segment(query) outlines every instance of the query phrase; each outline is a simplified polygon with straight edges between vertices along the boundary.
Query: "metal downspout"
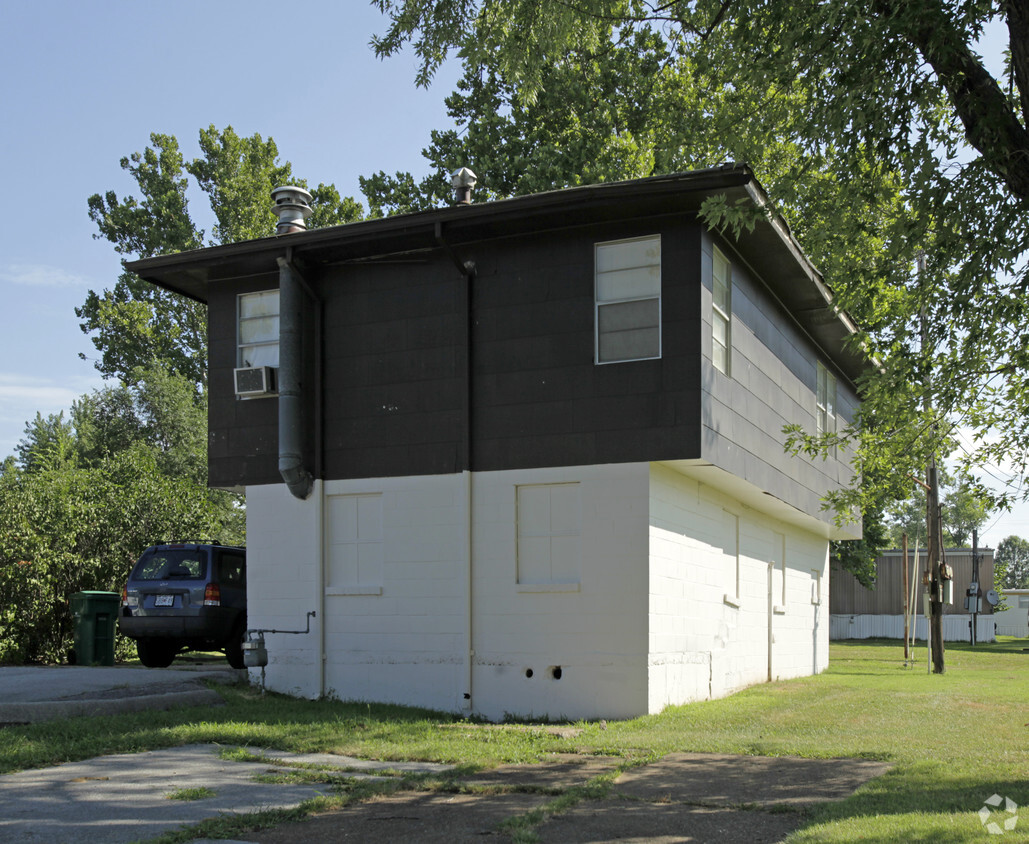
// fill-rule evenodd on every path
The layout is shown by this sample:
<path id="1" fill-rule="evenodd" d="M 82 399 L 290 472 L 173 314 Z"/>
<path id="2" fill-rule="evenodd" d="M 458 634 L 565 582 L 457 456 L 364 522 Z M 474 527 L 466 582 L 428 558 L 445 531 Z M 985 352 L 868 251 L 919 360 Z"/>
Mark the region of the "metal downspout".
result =
<path id="1" fill-rule="evenodd" d="M 466 604 L 465 635 L 466 639 L 464 709 L 474 712 L 473 695 L 474 633 L 474 514 L 473 510 L 474 488 L 472 465 L 472 372 L 473 284 L 476 272 L 475 261 L 460 261 L 449 243 L 445 239 L 442 225 L 438 220 L 435 226 L 435 239 L 447 254 L 465 280 L 463 295 L 463 309 L 465 313 L 464 338 L 464 369 L 463 446 L 461 456 L 464 480 L 466 557 Z"/>
<path id="2" fill-rule="evenodd" d="M 279 268 L 279 357 L 278 390 L 279 472 L 292 495 L 301 500 L 307 499 L 313 490 L 313 475 L 303 466 L 303 447 L 307 425 L 303 408 L 303 397 L 301 389 L 302 349 L 303 282 L 288 257 L 279 257 L 277 261 Z"/>
<path id="3" fill-rule="evenodd" d="M 322 366 L 322 303 L 306 283 L 292 262 L 292 248 L 287 248 L 286 255 L 278 258 L 280 306 L 278 394 L 279 472 L 291 494 L 301 500 L 309 499 L 316 486 L 314 475 L 303 465 L 303 449 L 309 425 L 304 409 L 302 339 L 305 294 L 313 300 L 315 313 L 314 343 L 315 347 L 314 399 L 315 403 L 315 475 L 321 478 L 322 442 Z M 317 600 L 319 618 L 318 647 L 318 697 L 324 697 L 326 681 L 325 601 L 324 506 L 324 491 L 319 480 L 316 499 L 316 542 Z"/>

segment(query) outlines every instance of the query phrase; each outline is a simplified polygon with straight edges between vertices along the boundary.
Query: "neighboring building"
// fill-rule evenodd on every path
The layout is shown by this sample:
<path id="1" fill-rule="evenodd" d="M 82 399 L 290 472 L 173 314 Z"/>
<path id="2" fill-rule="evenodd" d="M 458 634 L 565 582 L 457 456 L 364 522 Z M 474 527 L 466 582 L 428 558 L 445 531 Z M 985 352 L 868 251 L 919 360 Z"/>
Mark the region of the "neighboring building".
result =
<path id="1" fill-rule="evenodd" d="M 783 426 L 794 423 L 811 432 L 846 425 L 858 406 L 854 383 L 864 366 L 850 324 L 780 218 L 763 218 L 737 238 L 712 235 L 697 217 L 703 200 L 723 195 L 732 207 L 761 208 L 766 198 L 748 167 L 731 165 L 703 171 L 574 189 L 349 224 L 143 260 L 128 265 L 145 279 L 210 304 L 210 484 L 247 492 L 250 627 L 302 630 L 307 611 L 318 611 L 310 635 L 269 635 L 268 687 L 285 692 L 410 704 L 488 716 L 629 717 L 724 694 L 757 682 L 820 672 L 828 663 L 828 541 L 859 536 L 860 525 L 838 528 L 821 506 L 823 495 L 852 479 L 851 454 L 812 459 L 785 453 Z M 276 376 L 279 395 L 262 392 Z"/>
<path id="2" fill-rule="evenodd" d="M 1001 636 L 1011 636 L 1021 638 L 1029 638 L 1029 589 L 1003 589 L 1002 596 L 1005 608 L 994 613 L 993 617 L 996 627 L 996 635 Z"/>
<path id="3" fill-rule="evenodd" d="M 849 573 L 834 569 L 832 573 L 829 600 L 831 619 L 830 639 L 903 638 L 905 597 L 903 553 L 900 549 L 883 552 L 876 562 L 876 584 L 871 590 L 864 587 Z M 966 607 L 966 595 L 972 581 L 973 567 L 972 549 L 950 549 L 945 551 L 946 562 L 953 568 L 953 604 L 943 604 L 943 637 L 945 641 L 971 641 L 971 615 Z M 908 551 L 907 571 L 909 595 L 912 576 L 915 581 L 915 637 L 926 640 L 927 623 L 923 611 L 923 573 L 927 568 L 927 551 L 923 548 L 918 550 L 918 562 L 915 566 L 915 548 Z M 995 641 L 993 606 L 983 597 L 976 621 L 976 642 Z M 993 588 L 994 568 L 993 549 L 979 549 L 979 584 L 981 597 Z"/>

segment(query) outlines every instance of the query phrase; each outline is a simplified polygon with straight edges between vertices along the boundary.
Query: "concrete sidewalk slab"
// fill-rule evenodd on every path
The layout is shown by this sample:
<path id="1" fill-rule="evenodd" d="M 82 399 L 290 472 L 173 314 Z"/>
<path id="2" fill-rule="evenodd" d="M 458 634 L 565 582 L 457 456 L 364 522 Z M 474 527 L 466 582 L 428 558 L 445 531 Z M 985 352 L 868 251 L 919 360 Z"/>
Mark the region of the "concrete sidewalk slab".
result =
<path id="1" fill-rule="evenodd" d="M 134 711 L 167 709 L 178 706 L 221 705 L 222 700 L 218 694 L 205 686 L 206 681 L 227 684 L 247 681 L 247 672 L 233 669 L 222 663 L 195 663 L 161 669 L 149 669 L 130 666 L 100 667 L 70 666 L 0 666 L 0 725 L 32 723 L 60 718 Z"/>
<path id="2" fill-rule="evenodd" d="M 218 756 L 219 747 L 209 745 L 193 745 L 135 754 L 119 754 L 47 768 L 0 776 L 0 841 L 16 841 L 31 844 L 119 844 L 148 838 L 219 815 L 292 807 L 332 789 L 327 785 L 259 783 L 253 780 L 254 775 L 268 772 L 269 762 L 251 763 L 224 760 Z M 182 788 L 209 788 L 214 795 L 200 800 L 169 799 L 169 795 Z M 391 770 L 393 763 L 370 763 L 355 778 L 373 776 L 373 770 Z M 438 766 L 426 766 L 424 773 L 437 772 Z M 417 773 L 417 763 L 409 763 Z"/>
<path id="3" fill-rule="evenodd" d="M 453 770 L 454 766 L 441 763 L 367 760 L 354 757 L 328 753 L 298 754 L 270 749 L 253 751 L 271 764 L 297 765 L 311 766 L 330 769 L 341 773 L 396 772 L 403 774 L 441 774 Z"/>

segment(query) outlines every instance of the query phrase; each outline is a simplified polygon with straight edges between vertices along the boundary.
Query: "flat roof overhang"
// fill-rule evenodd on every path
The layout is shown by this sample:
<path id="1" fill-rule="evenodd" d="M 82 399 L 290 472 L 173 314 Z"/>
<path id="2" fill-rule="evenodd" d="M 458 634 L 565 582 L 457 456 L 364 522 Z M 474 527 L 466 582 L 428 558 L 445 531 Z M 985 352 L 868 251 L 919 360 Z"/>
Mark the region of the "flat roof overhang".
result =
<path id="1" fill-rule="evenodd" d="M 631 218 L 643 219 L 678 214 L 696 216 L 707 197 L 723 194 L 730 206 L 740 201 L 762 208 L 768 201 L 748 165 L 731 164 L 673 175 L 569 188 L 497 201 L 418 212 L 142 259 L 126 263 L 126 268 L 153 284 L 206 303 L 210 286 L 225 281 L 278 273 L 277 259 L 289 251 L 300 267 L 313 268 L 441 249 L 441 238 L 454 250 L 492 240 Z M 785 308 L 853 384 L 869 363 L 856 344 L 847 341 L 857 332 L 847 316 L 834 306 L 831 292 L 779 217 L 772 216 L 730 243 L 739 255 L 769 287 Z"/>

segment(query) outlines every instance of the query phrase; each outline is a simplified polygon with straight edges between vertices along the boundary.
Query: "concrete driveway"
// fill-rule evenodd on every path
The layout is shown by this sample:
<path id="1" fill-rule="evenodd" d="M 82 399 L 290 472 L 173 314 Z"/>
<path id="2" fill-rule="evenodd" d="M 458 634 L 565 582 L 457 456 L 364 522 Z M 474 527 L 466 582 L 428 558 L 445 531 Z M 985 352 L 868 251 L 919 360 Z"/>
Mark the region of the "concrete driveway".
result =
<path id="1" fill-rule="evenodd" d="M 220 704 L 221 697 L 205 686 L 205 681 L 232 683 L 246 679 L 247 671 L 231 669 L 224 661 L 191 660 L 186 658 L 166 669 L 151 669 L 127 666 L 103 667 L 68 666 L 0 666 L 0 725 L 31 723 L 75 716 L 170 708 L 174 706 Z"/>

